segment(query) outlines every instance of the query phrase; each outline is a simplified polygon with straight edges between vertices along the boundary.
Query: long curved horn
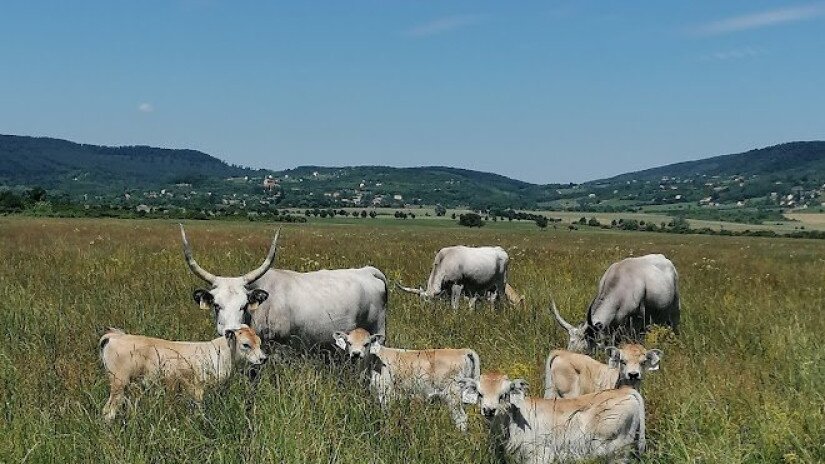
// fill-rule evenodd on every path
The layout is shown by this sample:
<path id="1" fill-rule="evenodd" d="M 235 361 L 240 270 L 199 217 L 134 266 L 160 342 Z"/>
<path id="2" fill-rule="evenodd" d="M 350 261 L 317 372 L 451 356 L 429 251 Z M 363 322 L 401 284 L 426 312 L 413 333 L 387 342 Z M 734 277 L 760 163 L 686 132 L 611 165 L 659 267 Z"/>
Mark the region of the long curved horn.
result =
<path id="1" fill-rule="evenodd" d="M 400 284 L 400 283 L 396 282 L 396 286 L 401 290 L 410 293 L 421 295 L 424 293 L 424 290 L 419 288 L 419 289 L 414 288 L 410 287 L 405 287 Z"/>
<path id="2" fill-rule="evenodd" d="M 267 256 L 261 266 L 254 270 L 244 275 L 242 278 L 245 284 L 250 284 L 263 276 L 269 269 L 272 265 L 277 252 L 277 243 L 280 232 L 280 227 L 276 232 L 276 233 Z"/>
<path id="3" fill-rule="evenodd" d="M 551 308 L 554 314 L 556 320 L 568 333 L 575 329 L 574 327 L 562 318 L 561 314 L 559 312 L 553 299 L 551 299 Z"/>
<path id="4" fill-rule="evenodd" d="M 204 269 L 194 260 L 191 248 L 187 239 L 183 225 L 179 223 L 181 232 L 184 252 L 186 262 L 194 274 L 212 285 L 216 279 L 216 276 L 210 273 Z"/>

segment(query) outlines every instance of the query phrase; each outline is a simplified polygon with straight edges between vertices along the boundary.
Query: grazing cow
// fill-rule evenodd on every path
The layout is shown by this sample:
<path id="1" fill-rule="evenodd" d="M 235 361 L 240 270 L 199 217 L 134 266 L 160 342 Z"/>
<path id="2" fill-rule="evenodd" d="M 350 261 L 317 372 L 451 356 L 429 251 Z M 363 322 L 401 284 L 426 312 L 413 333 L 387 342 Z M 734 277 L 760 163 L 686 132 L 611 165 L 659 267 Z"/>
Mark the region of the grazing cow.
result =
<path id="1" fill-rule="evenodd" d="M 646 350 L 641 344 L 626 344 L 620 348 L 610 347 L 606 349 L 609 361 L 604 364 L 586 355 L 563 350 L 553 350 L 547 358 L 545 369 L 545 398 L 569 398 L 628 385 L 638 391 L 645 372 L 659 370 L 662 353 L 659 349 Z"/>
<path id="2" fill-rule="evenodd" d="M 644 256 L 628 258 L 612 264 L 601 278 L 596 296 L 589 305 L 585 323 L 577 327 L 566 322 L 555 312 L 557 321 L 568 331 L 569 339 L 568 350 L 592 353 L 598 341 L 608 337 L 615 343 L 617 339 L 626 338 L 636 339 L 645 333 L 650 324 L 667 325 L 677 332 L 680 319 L 680 303 L 678 283 L 678 274 L 672 262 L 662 254 L 652 254 Z"/>
<path id="3" fill-rule="evenodd" d="M 99 341 L 100 356 L 110 382 L 110 394 L 103 411 L 104 419 L 112 421 L 125 398 L 125 390 L 131 383 L 139 380 L 150 381 L 160 381 L 172 386 L 181 386 L 190 393 L 199 404 L 202 400 L 205 388 L 226 380 L 240 361 L 260 366 L 267 358 L 261 349 L 261 341 L 254 330 L 242 324 L 239 328 L 226 331 L 224 335 L 208 342 L 181 342 L 128 334 L 118 329 L 110 329 Z"/>
<path id="4" fill-rule="evenodd" d="M 497 246 L 493 247 L 479 247 L 453 246 L 443 248 L 436 254 L 431 273 L 428 279 L 426 290 L 422 288 L 411 288 L 397 284 L 401 290 L 419 295 L 423 298 L 449 297 L 453 309 L 457 309 L 462 295 L 470 297 L 470 305 L 473 309 L 477 297 L 485 297 L 492 303 L 498 302 L 504 293 L 509 262 L 509 256 L 503 248 Z"/>
<path id="5" fill-rule="evenodd" d="M 562 461 L 602 458 L 624 459 L 634 451 L 640 455 L 645 450 L 645 409 L 643 399 L 636 390 L 626 387 L 565 399 L 526 398 L 527 382 L 521 379 L 511 380 L 504 374 L 482 374 L 479 380 L 467 379 L 463 381 L 462 399 L 467 404 L 479 403 L 481 413 L 488 423 L 498 448 L 517 458 L 520 462 L 534 464 Z"/>
<path id="6" fill-rule="evenodd" d="M 373 335 L 362 329 L 355 329 L 349 333 L 337 332 L 334 337 L 336 345 L 347 353 L 351 358 L 359 361 L 369 374 L 371 388 L 376 394 L 380 403 L 385 406 L 391 399 L 406 395 L 412 397 L 427 399 L 435 397 L 440 399 L 450 407 L 451 415 L 457 427 L 463 431 L 467 426 L 467 413 L 462 409 L 460 379 L 469 378 L 478 380 L 480 373 L 480 359 L 476 352 L 470 349 L 441 349 L 409 350 L 383 347 L 384 336 L 380 334 Z"/>
<path id="7" fill-rule="evenodd" d="M 322 270 L 303 273 L 286 270 L 270 269 L 277 251 L 278 234 L 276 234 L 266 258 L 260 267 L 240 277 L 220 277 L 207 272 L 194 259 L 182 224 L 181 233 L 186 261 L 193 273 L 211 285 L 209 290 L 197 289 L 192 296 L 200 307 L 214 312 L 217 333 L 238 327 L 245 322 L 251 325 L 265 341 L 294 346 L 299 348 L 330 347 L 334 332 L 363 328 L 373 333 L 384 334 L 386 321 L 387 283 L 383 272 L 371 266 L 355 269 Z"/>

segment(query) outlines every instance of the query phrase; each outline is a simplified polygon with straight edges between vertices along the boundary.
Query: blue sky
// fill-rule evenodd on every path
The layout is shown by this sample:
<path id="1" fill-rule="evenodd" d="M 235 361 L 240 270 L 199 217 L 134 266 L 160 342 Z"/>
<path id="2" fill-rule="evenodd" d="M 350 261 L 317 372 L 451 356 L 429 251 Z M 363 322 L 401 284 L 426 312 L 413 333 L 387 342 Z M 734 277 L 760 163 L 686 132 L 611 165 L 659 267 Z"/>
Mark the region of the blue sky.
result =
<path id="1" fill-rule="evenodd" d="M 53 136 L 81 142 L 114 145 L 142 144 L 199 149 L 236 164 L 279 169 L 305 164 L 328 165 L 381 164 L 401 166 L 446 165 L 491 171 L 534 182 L 583 181 L 643 168 L 795 140 L 825 139 L 825 2 L 731 1 L 548 2 L 416 1 L 322 2 L 123 1 L 45 2 L 5 1 L 0 16 L 0 133 Z"/>

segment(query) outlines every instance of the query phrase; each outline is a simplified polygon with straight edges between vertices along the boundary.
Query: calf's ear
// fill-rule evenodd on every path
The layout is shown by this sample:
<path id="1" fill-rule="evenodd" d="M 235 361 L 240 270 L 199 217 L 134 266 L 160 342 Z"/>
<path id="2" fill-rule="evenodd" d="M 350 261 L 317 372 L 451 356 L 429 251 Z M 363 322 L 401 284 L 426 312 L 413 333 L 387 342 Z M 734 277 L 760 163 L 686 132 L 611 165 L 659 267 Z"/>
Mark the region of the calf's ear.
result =
<path id="1" fill-rule="evenodd" d="M 193 292 L 193 300 L 199 305 L 201 309 L 210 309 L 214 299 L 213 295 L 209 291 L 202 289 L 198 289 Z"/>
<path id="2" fill-rule="evenodd" d="M 529 383 L 523 379 L 516 379 L 510 382 L 510 388 L 509 392 L 510 402 L 519 402 L 524 401 L 527 391 L 529 387 Z"/>
<path id="3" fill-rule="evenodd" d="M 266 291 L 259 289 L 253 289 L 248 295 L 248 301 L 247 310 L 253 311 L 257 309 L 261 303 L 262 303 L 267 299 L 269 295 Z"/>
<path id="4" fill-rule="evenodd" d="M 478 402 L 478 397 L 477 384 L 474 379 L 466 378 L 462 378 L 457 381 L 461 392 L 461 399 L 462 403 L 467 404 L 474 404 Z"/>
<path id="5" fill-rule="evenodd" d="M 347 336 L 345 333 L 341 332 L 335 332 L 333 336 L 335 341 L 335 345 L 339 348 L 343 350 L 347 350 Z"/>
<path id="6" fill-rule="evenodd" d="M 649 371 L 653 371 L 658 370 L 660 366 L 660 362 L 663 355 L 662 350 L 654 349 L 647 351 L 646 356 L 647 362 L 645 367 Z"/>
<path id="7" fill-rule="evenodd" d="M 234 330 L 226 330 L 224 333 L 224 337 L 229 341 L 231 342 L 234 341 L 236 335 Z"/>
<path id="8" fill-rule="evenodd" d="M 614 368 L 619 368 L 621 360 L 621 353 L 615 346 L 611 346 L 604 349 L 608 357 L 608 363 L 609 367 Z"/>

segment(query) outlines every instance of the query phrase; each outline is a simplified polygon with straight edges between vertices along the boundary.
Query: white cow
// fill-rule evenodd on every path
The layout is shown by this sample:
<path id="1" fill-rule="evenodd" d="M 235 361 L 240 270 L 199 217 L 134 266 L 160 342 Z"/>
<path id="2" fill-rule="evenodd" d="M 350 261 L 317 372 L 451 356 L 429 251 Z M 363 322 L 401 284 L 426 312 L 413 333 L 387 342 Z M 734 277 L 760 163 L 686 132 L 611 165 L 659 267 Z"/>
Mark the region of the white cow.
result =
<path id="1" fill-rule="evenodd" d="M 620 348 L 610 347 L 606 349 L 609 361 L 604 364 L 586 355 L 564 350 L 553 350 L 547 358 L 545 369 L 545 398 L 568 398 L 620 387 L 626 385 L 638 390 L 646 372 L 659 370 L 662 353 L 659 349 L 648 350 L 640 344 L 625 344 Z"/>
<path id="2" fill-rule="evenodd" d="M 339 332 L 335 334 L 335 344 L 352 358 L 356 360 L 369 372 L 370 386 L 376 394 L 380 403 L 385 406 L 391 399 L 405 396 L 426 399 L 439 398 L 449 406 L 452 418 L 459 430 L 467 430 L 467 415 L 462 407 L 460 378 L 478 379 L 480 374 L 480 360 L 478 354 L 470 349 L 437 349 L 411 350 L 383 347 L 384 336 L 380 334 L 373 335 L 362 329 L 356 329 L 348 333 Z"/>
<path id="3" fill-rule="evenodd" d="M 406 287 L 397 284 L 401 290 L 419 295 L 423 298 L 449 297 L 453 309 L 457 309 L 462 295 L 467 296 L 470 300 L 470 307 L 474 307 L 477 298 L 487 298 L 491 303 L 499 301 L 505 294 L 505 290 L 509 261 L 509 257 L 506 251 L 500 247 L 480 247 L 452 246 L 443 248 L 436 254 L 426 289 Z"/>
<path id="4" fill-rule="evenodd" d="M 479 403 L 482 415 L 487 419 L 497 446 L 523 463 L 534 464 L 571 460 L 582 460 L 600 458 L 625 459 L 629 453 L 635 452 L 641 455 L 645 448 L 645 409 L 643 399 L 637 391 L 628 387 L 570 398 L 547 399 L 526 397 L 527 382 L 521 379 L 511 380 L 504 374 L 482 374 L 479 380 L 468 379 L 464 381 L 463 401 L 470 404 Z"/>
<path id="5" fill-rule="evenodd" d="M 197 402 L 202 402 L 205 388 L 226 380 L 238 363 L 245 362 L 258 366 L 267 359 L 261 348 L 261 341 L 254 330 L 243 324 L 239 329 L 226 331 L 223 336 L 207 342 L 181 342 L 128 334 L 118 329 L 110 329 L 99 341 L 100 356 L 107 373 L 110 385 L 109 399 L 103 409 L 105 420 L 113 420 L 125 398 L 125 390 L 132 383 L 139 380 L 150 381 L 161 381 L 166 384 L 181 386 L 190 393 Z"/>

